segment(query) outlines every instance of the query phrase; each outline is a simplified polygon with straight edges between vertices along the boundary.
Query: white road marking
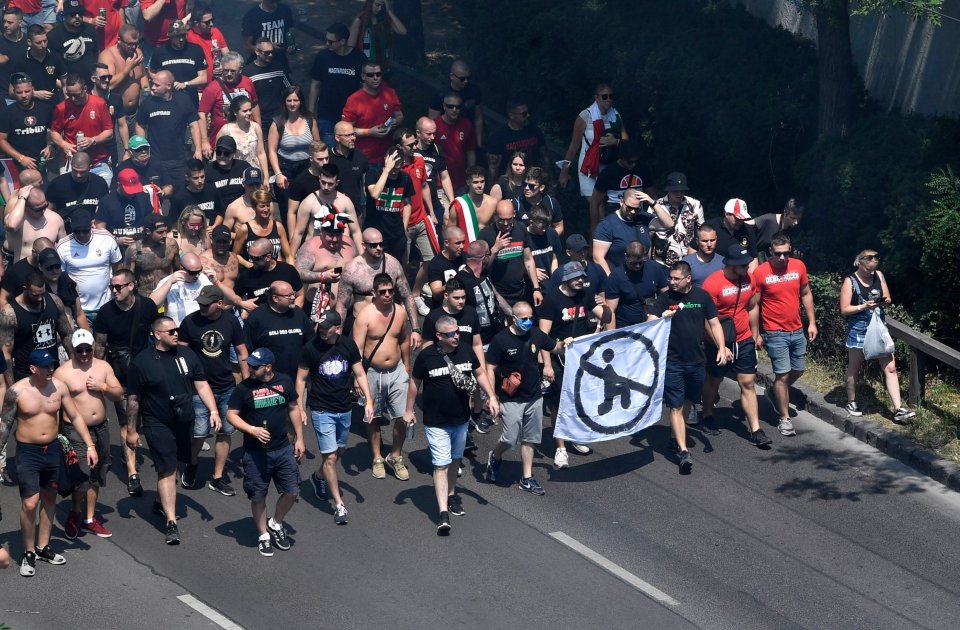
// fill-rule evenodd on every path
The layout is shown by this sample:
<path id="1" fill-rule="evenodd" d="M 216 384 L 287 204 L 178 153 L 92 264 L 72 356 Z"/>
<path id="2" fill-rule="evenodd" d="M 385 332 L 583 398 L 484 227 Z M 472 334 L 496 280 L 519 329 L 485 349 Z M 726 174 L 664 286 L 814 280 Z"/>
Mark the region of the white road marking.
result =
<path id="1" fill-rule="evenodd" d="M 243 627 L 235 623 L 217 611 L 207 605 L 190 594 L 185 594 L 177 597 L 177 599 L 189 606 L 225 630 L 244 630 Z"/>
<path id="2" fill-rule="evenodd" d="M 679 606 L 680 602 L 598 553 L 562 532 L 558 531 L 548 534 L 553 538 L 625 582 L 659 602 L 671 606 Z"/>

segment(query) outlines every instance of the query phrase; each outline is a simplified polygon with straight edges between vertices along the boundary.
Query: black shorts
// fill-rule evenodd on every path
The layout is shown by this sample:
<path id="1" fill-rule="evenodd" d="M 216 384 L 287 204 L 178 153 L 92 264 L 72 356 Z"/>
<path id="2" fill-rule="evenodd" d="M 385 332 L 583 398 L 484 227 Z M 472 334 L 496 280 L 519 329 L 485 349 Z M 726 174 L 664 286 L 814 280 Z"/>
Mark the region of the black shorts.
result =
<path id="1" fill-rule="evenodd" d="M 71 424 L 65 423 L 64 433 L 68 438 L 79 459 L 80 466 L 84 473 L 89 476 L 89 482 L 80 485 L 79 489 L 86 489 L 86 487 L 102 487 L 106 485 L 106 476 L 111 464 L 110 455 L 110 439 L 108 424 L 106 420 L 97 426 L 87 426 L 98 456 L 98 464 L 93 469 L 89 468 L 86 457 L 87 449 L 86 444 Z"/>
<path id="2" fill-rule="evenodd" d="M 41 489 L 56 493 L 63 463 L 63 452 L 59 441 L 55 439 L 49 444 L 18 443 L 16 450 L 16 460 L 19 489 L 21 498 L 28 498 L 38 493 Z"/>
<path id="3" fill-rule="evenodd" d="M 732 349 L 734 357 L 733 361 L 722 366 L 717 365 L 715 361 L 706 360 L 706 371 L 709 376 L 716 378 L 723 378 L 731 371 L 735 374 L 757 374 L 757 355 L 755 340 L 751 337 L 735 343 Z M 711 344 L 704 343 L 705 357 L 715 357 L 718 349 Z"/>
<path id="4" fill-rule="evenodd" d="M 244 449 L 242 459 L 243 472 L 244 476 L 243 487 L 249 499 L 255 502 L 263 501 L 267 495 L 270 481 L 272 480 L 277 491 L 282 494 L 298 494 L 301 481 L 298 463 L 294 455 L 292 446 L 288 444 L 280 448 L 272 450 L 259 449 Z"/>
<path id="5" fill-rule="evenodd" d="M 177 471 L 178 463 L 190 464 L 192 456 L 192 423 L 166 423 L 153 419 L 146 419 L 143 425 L 143 433 L 147 440 L 150 453 L 154 463 L 154 467 L 159 476 L 163 476 Z"/>

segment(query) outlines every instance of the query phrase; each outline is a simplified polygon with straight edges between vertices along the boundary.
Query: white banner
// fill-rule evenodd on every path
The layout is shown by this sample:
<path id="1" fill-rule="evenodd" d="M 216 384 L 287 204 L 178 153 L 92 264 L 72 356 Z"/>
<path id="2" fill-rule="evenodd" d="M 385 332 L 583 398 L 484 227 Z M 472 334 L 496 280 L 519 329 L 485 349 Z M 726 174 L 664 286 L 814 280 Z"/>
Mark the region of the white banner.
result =
<path id="1" fill-rule="evenodd" d="M 588 443 L 609 440 L 635 433 L 659 421 L 662 415 L 662 402 L 668 340 L 672 318 L 660 318 L 653 321 L 579 338 L 566 350 L 564 377 L 554 433 L 555 437 L 579 443 Z"/>

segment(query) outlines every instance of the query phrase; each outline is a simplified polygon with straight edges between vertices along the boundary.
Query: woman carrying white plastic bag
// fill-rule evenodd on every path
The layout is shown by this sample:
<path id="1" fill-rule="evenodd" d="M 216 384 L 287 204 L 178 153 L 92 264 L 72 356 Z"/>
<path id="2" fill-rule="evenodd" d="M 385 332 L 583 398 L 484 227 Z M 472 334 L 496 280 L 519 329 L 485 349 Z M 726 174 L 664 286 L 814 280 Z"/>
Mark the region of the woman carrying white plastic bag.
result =
<path id="1" fill-rule="evenodd" d="M 848 402 L 846 409 L 851 416 L 862 416 L 863 414 L 856 401 L 856 380 L 864 359 L 878 359 L 882 367 L 885 385 L 893 404 L 893 422 L 901 424 L 916 416 L 915 412 L 902 406 L 900 388 L 893 352 L 894 348 L 893 341 L 883 321 L 883 306 L 891 302 L 889 288 L 882 273 L 878 271 L 880 256 L 875 250 L 864 250 L 858 254 L 854 261 L 855 271 L 843 280 L 840 291 L 840 314 L 847 318 L 847 331 L 846 346 L 848 350 L 848 362 L 845 379 Z"/>

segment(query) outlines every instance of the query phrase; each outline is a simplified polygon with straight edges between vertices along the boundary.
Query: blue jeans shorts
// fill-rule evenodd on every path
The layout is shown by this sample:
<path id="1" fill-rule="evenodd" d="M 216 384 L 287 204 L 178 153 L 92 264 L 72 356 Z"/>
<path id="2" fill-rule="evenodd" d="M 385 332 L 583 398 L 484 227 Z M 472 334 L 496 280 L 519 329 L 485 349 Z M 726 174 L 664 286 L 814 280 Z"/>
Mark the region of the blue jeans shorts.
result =
<path id="1" fill-rule="evenodd" d="M 774 374 L 785 374 L 791 372 L 801 372 L 805 370 L 805 361 L 807 346 L 807 339 L 803 328 L 793 331 L 768 331 L 762 333 L 764 345 L 772 363 Z"/>
<path id="2" fill-rule="evenodd" d="M 675 365 L 668 362 L 666 367 L 663 394 L 663 402 L 669 409 L 682 409 L 685 399 L 694 404 L 700 403 L 705 379 L 705 364 L 685 365 Z"/>
<path id="3" fill-rule="evenodd" d="M 193 429 L 193 438 L 203 438 L 210 435 L 211 429 L 210 419 L 208 410 L 198 395 L 193 395 L 193 403 L 195 414 L 195 419 Z M 231 387 L 223 393 L 214 394 L 222 425 L 217 435 L 230 435 L 236 432 L 236 428 L 227 421 L 227 415 L 228 403 L 235 388 Z"/>
<path id="4" fill-rule="evenodd" d="M 352 411 L 340 412 L 324 412 L 311 410 L 311 419 L 316 435 L 318 446 L 321 454 L 329 454 L 347 447 L 352 415 Z"/>
<path id="5" fill-rule="evenodd" d="M 468 422 L 457 425 L 437 427 L 428 426 L 424 428 L 431 454 L 432 464 L 436 467 L 449 466 L 453 460 L 462 458 L 467 434 Z"/>

